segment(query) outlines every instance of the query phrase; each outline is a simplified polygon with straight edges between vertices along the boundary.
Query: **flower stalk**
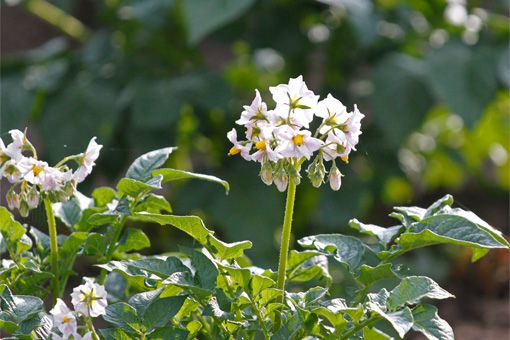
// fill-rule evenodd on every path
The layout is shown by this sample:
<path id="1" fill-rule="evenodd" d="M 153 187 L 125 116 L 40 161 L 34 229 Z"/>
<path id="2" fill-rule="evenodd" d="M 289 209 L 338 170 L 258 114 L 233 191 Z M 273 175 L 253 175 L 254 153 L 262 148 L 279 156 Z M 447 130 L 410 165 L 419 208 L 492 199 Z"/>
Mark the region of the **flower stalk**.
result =
<path id="1" fill-rule="evenodd" d="M 53 294 L 53 302 L 55 303 L 57 298 L 59 298 L 60 291 L 59 282 L 58 256 L 58 249 L 57 234 L 55 217 L 50 199 L 48 197 L 44 197 L 44 202 L 47 220 L 50 240 L 51 271 L 54 276 L 52 284 Z"/>

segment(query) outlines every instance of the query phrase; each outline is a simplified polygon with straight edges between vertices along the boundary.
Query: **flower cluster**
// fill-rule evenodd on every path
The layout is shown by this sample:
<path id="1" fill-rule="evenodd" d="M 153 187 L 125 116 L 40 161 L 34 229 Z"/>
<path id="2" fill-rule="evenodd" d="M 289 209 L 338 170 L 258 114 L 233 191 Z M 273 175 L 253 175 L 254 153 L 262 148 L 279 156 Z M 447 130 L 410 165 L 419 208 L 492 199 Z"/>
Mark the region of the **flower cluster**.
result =
<path id="1" fill-rule="evenodd" d="M 323 161 L 331 161 L 332 165 L 329 172 L 329 182 L 332 190 L 340 189 L 342 175 L 335 162 L 338 157 L 347 163 L 350 152 L 356 149 L 361 131 L 361 120 L 364 116 L 355 106 L 353 112 L 348 112 L 345 106 L 330 94 L 324 99 L 319 101 L 319 96 L 310 91 L 300 75 L 284 84 L 269 88 L 276 105 L 273 110 L 268 110 L 267 104 L 263 102 L 258 89 L 252 104 L 245 107 L 236 123 L 245 127 L 246 140 L 238 141 L 237 130 L 233 129 L 226 135 L 233 145 L 228 155 L 240 154 L 244 159 L 261 163 L 260 175 L 263 182 L 268 185 L 275 184 L 280 191 L 285 191 L 291 178 L 297 185 L 300 181 L 300 169 L 304 161 L 315 157 L 306 171 L 313 186 L 318 187 L 324 182 L 326 171 Z M 310 129 L 315 117 L 322 118 L 321 122 L 313 135 Z"/>
<path id="2" fill-rule="evenodd" d="M 47 195 L 53 201 L 65 201 L 74 194 L 77 184 L 83 181 L 91 172 L 102 146 L 96 143 L 95 137 L 91 139 L 85 152 L 80 154 L 66 157 L 55 166 L 50 166 L 45 162 L 38 159 L 36 149 L 28 139 L 25 133 L 18 130 L 10 130 L 12 142 L 6 146 L 0 138 L 0 178 L 5 177 L 12 185 L 6 196 L 8 205 L 11 210 L 18 209 L 21 215 L 26 217 L 30 209 L 36 208 L 39 204 L 42 195 Z M 72 160 L 77 162 L 78 166 L 75 170 L 71 169 L 67 163 Z"/>
<path id="3" fill-rule="evenodd" d="M 107 299 L 107 294 L 104 287 L 95 283 L 91 278 L 84 278 L 85 283 L 73 289 L 71 295 L 74 308 L 74 312 L 70 310 L 63 300 L 58 299 L 54 307 L 50 312 L 53 316 L 54 324 L 61 334 L 52 333 L 52 339 L 67 339 L 84 340 L 93 339 L 92 334 L 93 330 L 91 330 L 84 335 L 80 335 L 78 331 L 77 318 L 81 317 L 88 318 L 95 317 L 106 314 Z"/>

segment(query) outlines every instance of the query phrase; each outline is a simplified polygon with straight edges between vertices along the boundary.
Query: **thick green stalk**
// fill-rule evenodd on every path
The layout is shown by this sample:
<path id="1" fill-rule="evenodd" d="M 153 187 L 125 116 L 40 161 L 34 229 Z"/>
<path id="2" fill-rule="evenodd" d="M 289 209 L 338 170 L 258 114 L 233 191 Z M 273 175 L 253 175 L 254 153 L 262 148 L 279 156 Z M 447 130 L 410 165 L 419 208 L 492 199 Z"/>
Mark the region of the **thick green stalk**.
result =
<path id="1" fill-rule="evenodd" d="M 293 214 L 295 198 L 296 189 L 296 185 L 293 179 L 290 177 L 287 192 L 286 204 L 284 220 L 282 233 L 279 260 L 277 288 L 284 291 L 285 285 L 285 281 L 287 261 L 289 248 L 292 225 Z M 284 293 L 278 298 L 278 302 L 283 303 L 284 299 Z"/>
<path id="2" fill-rule="evenodd" d="M 60 292 L 59 283 L 58 255 L 58 247 L 56 225 L 55 217 L 53 211 L 51 202 L 48 197 L 44 198 L 44 202 L 48 226 L 50 241 L 51 270 L 54 276 L 52 285 L 53 291 L 53 302 L 56 302 L 56 300 L 59 296 Z"/>

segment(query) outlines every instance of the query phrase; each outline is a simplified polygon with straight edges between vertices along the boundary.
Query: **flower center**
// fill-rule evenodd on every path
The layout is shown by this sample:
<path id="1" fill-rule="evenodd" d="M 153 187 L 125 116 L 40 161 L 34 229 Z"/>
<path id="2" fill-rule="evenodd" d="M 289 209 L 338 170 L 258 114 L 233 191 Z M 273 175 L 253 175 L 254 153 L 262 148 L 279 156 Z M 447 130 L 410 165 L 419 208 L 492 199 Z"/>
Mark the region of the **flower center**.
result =
<path id="1" fill-rule="evenodd" d="M 343 156 L 341 157 L 342 161 L 344 161 L 346 163 L 350 162 L 349 161 L 349 157 L 347 156 Z"/>
<path id="2" fill-rule="evenodd" d="M 44 168 L 43 166 L 39 166 L 39 168 L 37 165 L 33 164 L 32 166 L 32 170 L 34 174 L 34 176 L 38 176 L 43 170 Z"/>
<path id="3" fill-rule="evenodd" d="M 62 322 L 65 324 L 70 322 L 71 320 L 71 318 L 67 316 L 64 316 Z"/>
<path id="4" fill-rule="evenodd" d="M 236 148 L 238 147 L 232 146 L 230 149 L 228 154 L 231 155 L 235 155 L 239 153 L 240 151 L 240 149 Z"/>
<path id="5" fill-rule="evenodd" d="M 266 144 L 264 140 L 257 141 L 255 145 L 256 149 L 261 150 L 265 150 L 266 148 Z"/>
<path id="6" fill-rule="evenodd" d="M 304 136 L 300 134 L 297 135 L 293 137 L 292 138 L 293 143 L 298 146 L 301 146 L 303 144 L 304 140 Z"/>

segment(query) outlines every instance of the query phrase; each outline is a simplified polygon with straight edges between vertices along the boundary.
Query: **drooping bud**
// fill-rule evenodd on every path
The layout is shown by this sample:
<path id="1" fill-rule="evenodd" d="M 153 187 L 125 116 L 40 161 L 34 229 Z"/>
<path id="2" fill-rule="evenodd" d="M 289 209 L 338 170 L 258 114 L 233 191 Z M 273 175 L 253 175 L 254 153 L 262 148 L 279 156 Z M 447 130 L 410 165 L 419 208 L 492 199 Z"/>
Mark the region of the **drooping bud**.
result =
<path id="1" fill-rule="evenodd" d="M 35 186 L 32 186 L 30 190 L 28 192 L 26 196 L 26 201 L 28 205 L 29 209 L 35 209 L 39 204 L 40 195 Z"/>
<path id="2" fill-rule="evenodd" d="M 324 178 L 326 173 L 325 166 L 324 166 L 322 158 L 319 159 L 321 160 L 312 162 L 307 169 L 308 177 L 315 188 L 319 188 L 322 184 L 324 182 Z"/>
<path id="3" fill-rule="evenodd" d="M 10 210 L 19 209 L 20 205 L 20 199 L 19 194 L 13 191 L 15 190 L 11 190 L 7 193 L 6 198 L 8 207 Z"/>
<path id="4" fill-rule="evenodd" d="M 284 192 L 286 189 L 288 185 L 289 180 L 289 176 L 283 167 L 283 166 L 279 165 L 274 175 L 273 181 L 277 188 L 280 192 Z"/>
<path id="5" fill-rule="evenodd" d="M 301 181 L 301 176 L 299 172 L 292 164 L 288 164 L 287 169 L 289 180 L 291 180 L 297 185 L 299 185 Z"/>
<path id="6" fill-rule="evenodd" d="M 260 176 L 263 182 L 267 185 L 271 185 L 273 182 L 273 168 L 270 162 L 268 161 L 264 161 L 261 167 L 260 174 Z"/>
<path id="7" fill-rule="evenodd" d="M 19 212 L 22 217 L 28 217 L 30 208 L 29 207 L 27 202 L 25 198 L 26 197 L 22 197 L 19 208 Z"/>
<path id="8" fill-rule="evenodd" d="M 341 185 L 341 178 L 343 175 L 337 167 L 335 163 L 333 163 L 333 165 L 330 170 L 329 173 L 329 180 L 330 186 L 332 190 L 337 191 L 340 189 Z"/>

